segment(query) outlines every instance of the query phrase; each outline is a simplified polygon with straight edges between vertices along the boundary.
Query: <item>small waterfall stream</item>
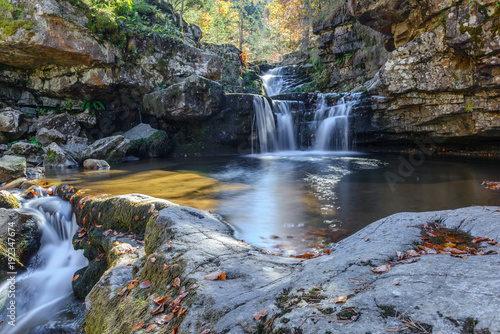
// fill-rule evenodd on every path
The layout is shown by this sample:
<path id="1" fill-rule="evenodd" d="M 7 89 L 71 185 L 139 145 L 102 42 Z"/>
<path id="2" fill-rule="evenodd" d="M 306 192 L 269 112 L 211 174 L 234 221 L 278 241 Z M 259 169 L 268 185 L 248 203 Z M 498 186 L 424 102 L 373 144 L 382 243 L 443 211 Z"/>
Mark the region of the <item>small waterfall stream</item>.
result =
<path id="1" fill-rule="evenodd" d="M 21 211 L 32 215 L 42 229 L 41 246 L 36 256 L 31 261 L 26 271 L 17 275 L 15 283 L 16 290 L 15 294 L 16 316 L 15 327 L 10 326 L 5 321 L 0 330 L 0 334 L 50 333 L 54 331 L 48 329 L 37 329 L 37 326 L 41 326 L 53 319 L 58 310 L 72 299 L 72 279 L 75 271 L 89 264 L 82 251 L 74 251 L 72 244 L 72 237 L 76 232 L 78 227 L 69 202 L 64 201 L 57 196 L 32 199 L 24 202 Z M 0 285 L 0 305 L 10 303 L 11 299 L 8 296 L 8 281 Z M 6 306 L 0 308 L 0 319 L 8 321 Z"/>
<path id="2" fill-rule="evenodd" d="M 293 82 L 295 74 L 294 66 L 286 66 L 269 70 L 262 77 L 265 92 L 269 98 L 261 96 L 255 96 L 253 101 L 254 107 L 255 119 L 257 134 L 259 141 L 260 153 L 279 151 L 297 150 L 297 138 L 304 142 L 303 134 L 299 132 L 299 124 L 306 124 L 310 130 L 309 149 L 320 151 L 348 151 L 352 146 L 349 136 L 349 116 L 353 107 L 360 99 L 360 93 L 344 95 L 314 93 L 316 102 L 313 106 L 314 110 L 309 114 L 314 114 L 314 121 L 304 119 L 305 109 L 292 111 L 292 105 L 300 101 L 280 100 L 284 97 L 293 99 L 293 93 L 290 93 L 290 87 L 295 87 Z M 252 153 L 256 152 L 252 144 Z M 286 93 L 288 94 L 279 96 L 275 95 Z M 272 98 L 272 104 L 267 100 Z"/>

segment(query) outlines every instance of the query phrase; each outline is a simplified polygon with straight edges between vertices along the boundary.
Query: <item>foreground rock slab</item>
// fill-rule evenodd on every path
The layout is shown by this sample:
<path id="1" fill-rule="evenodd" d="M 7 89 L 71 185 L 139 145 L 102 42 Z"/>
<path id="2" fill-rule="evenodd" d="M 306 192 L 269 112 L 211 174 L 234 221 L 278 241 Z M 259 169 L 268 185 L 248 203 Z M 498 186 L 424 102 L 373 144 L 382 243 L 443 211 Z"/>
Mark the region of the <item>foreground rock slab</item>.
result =
<path id="1" fill-rule="evenodd" d="M 440 223 L 443 227 L 456 228 L 474 235 L 500 240 L 500 209 L 496 207 L 473 207 L 449 211 L 418 213 L 400 213 L 378 221 L 340 242 L 322 256 L 310 260 L 269 255 L 262 251 L 234 238 L 229 227 L 209 213 L 185 207 L 168 207 L 151 216 L 145 231 L 145 256 L 132 258 L 124 251 L 127 261 L 117 258 L 86 298 L 87 333 L 131 332 L 133 327 L 144 322 L 141 333 L 156 323 L 156 333 L 169 333 L 178 326 L 179 333 L 236 333 L 369 333 L 397 332 L 408 333 L 415 331 L 433 333 L 500 333 L 497 311 L 500 307 L 500 298 L 498 294 L 500 261 L 499 246 L 484 244 L 483 251 L 493 250 L 492 254 L 463 258 L 442 254 L 424 255 L 416 262 L 395 265 L 386 273 L 376 274 L 371 269 L 397 260 L 397 253 L 415 249 L 415 244 L 420 243 L 424 224 Z M 226 274 L 226 280 L 209 280 L 204 277 L 218 270 Z M 158 300 L 167 296 L 172 297 L 158 313 Z"/>

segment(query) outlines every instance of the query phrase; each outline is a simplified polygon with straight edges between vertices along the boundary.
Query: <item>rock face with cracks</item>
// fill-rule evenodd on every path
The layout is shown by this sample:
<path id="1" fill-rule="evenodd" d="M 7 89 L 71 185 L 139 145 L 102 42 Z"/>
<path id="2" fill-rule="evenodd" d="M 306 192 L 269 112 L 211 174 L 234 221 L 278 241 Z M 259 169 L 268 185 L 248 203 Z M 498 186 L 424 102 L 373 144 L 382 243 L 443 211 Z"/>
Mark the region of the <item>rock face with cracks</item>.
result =
<path id="1" fill-rule="evenodd" d="M 500 307 L 500 298 L 498 294 L 500 257 L 497 253 L 460 258 L 442 254 L 421 256 L 419 261 L 407 264 L 397 264 L 386 273 L 376 274 L 371 271 L 374 267 L 397 261 L 396 251 L 406 252 L 421 242 L 422 228 L 427 224 L 438 222 L 444 227 L 457 228 L 474 236 L 486 236 L 496 240 L 500 239 L 500 212 L 498 207 L 473 207 L 449 211 L 396 214 L 376 222 L 335 245 L 331 254 L 308 260 L 269 255 L 233 237 L 230 228 L 209 213 L 185 207 L 168 207 L 148 221 L 145 231 L 145 252 L 142 257 L 133 246 L 124 241 L 123 248 L 131 247 L 134 251 L 121 253 L 86 298 L 87 333 L 131 332 L 133 326 L 142 321 L 145 328 L 172 312 L 178 306 L 170 321 L 156 327 L 157 333 L 169 333 L 177 326 L 180 333 L 200 333 L 209 329 L 211 333 L 368 333 L 381 333 L 398 329 L 402 334 L 417 330 L 438 333 L 463 333 L 471 327 L 478 333 L 500 333 L 497 311 Z M 164 306 L 164 312 L 150 316 L 158 306 L 153 299 L 167 296 L 172 297 Z M 203 277 L 219 269 L 227 275 L 225 280 L 208 280 Z M 138 283 L 149 281 L 150 287 L 128 287 L 136 278 Z M 253 316 L 257 311 L 267 311 L 267 315 L 256 321 Z M 498 251 L 498 247 L 484 243 L 484 251 Z M 336 303 L 336 297 L 347 296 L 345 303 Z"/>

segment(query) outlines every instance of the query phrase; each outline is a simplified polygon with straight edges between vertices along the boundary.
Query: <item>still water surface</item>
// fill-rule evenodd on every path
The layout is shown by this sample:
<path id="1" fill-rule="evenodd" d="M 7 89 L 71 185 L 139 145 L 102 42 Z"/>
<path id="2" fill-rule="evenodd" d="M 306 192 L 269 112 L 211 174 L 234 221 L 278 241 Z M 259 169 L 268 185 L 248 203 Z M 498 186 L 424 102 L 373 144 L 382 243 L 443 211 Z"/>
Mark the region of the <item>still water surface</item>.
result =
<path id="1" fill-rule="evenodd" d="M 462 161 L 454 159 L 427 159 L 411 173 L 405 168 L 403 175 L 398 172 L 402 159 L 397 156 L 366 155 L 357 153 L 337 152 L 328 155 L 323 152 L 281 152 L 273 154 L 211 158 L 159 159 L 114 165 L 111 171 L 48 171 L 47 175 L 49 179 L 72 183 L 99 192 L 122 194 L 136 192 L 170 200 L 177 203 L 214 211 L 234 227 L 237 238 L 270 251 L 288 254 L 316 250 L 355 232 L 374 221 L 394 213 L 406 211 L 424 211 L 450 209 L 474 205 L 500 205 L 500 194 L 482 187 L 481 182 L 485 180 L 500 180 L 500 161 Z M 387 175 L 398 176 L 398 183 L 391 186 L 387 181 Z"/>

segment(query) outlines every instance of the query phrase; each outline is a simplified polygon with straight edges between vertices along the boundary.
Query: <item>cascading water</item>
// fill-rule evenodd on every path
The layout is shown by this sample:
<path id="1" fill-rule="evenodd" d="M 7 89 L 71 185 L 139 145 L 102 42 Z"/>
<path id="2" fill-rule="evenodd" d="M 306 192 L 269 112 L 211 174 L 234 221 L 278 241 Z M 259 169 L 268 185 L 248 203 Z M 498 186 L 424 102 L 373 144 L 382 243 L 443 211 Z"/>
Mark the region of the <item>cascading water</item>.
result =
<path id="1" fill-rule="evenodd" d="M 16 315 L 15 327 L 9 326 L 6 320 L 0 330 L 0 334 L 33 333 L 46 333 L 47 329 L 36 328 L 49 322 L 60 307 L 72 300 L 72 279 L 75 272 L 88 264 L 82 250 L 74 251 L 72 244 L 72 237 L 78 229 L 75 218 L 72 212 L 70 203 L 64 201 L 58 197 L 53 197 L 35 198 L 24 203 L 21 211 L 32 215 L 42 229 L 41 246 L 36 256 L 31 262 L 26 271 L 17 275 L 15 282 L 16 291 L 15 295 Z M 8 281 L 0 287 L 0 305 L 5 305 L 0 311 L 0 319 L 7 319 L 6 302 L 10 302 L 8 296 Z"/>
<path id="2" fill-rule="evenodd" d="M 349 115 L 353 107 L 359 101 L 360 93 L 343 96 L 328 94 L 314 94 L 312 99 L 316 98 L 314 120 L 304 118 L 308 115 L 312 115 L 312 111 L 302 111 L 302 117 L 295 108 L 296 117 L 292 114 L 291 104 L 299 102 L 276 100 L 285 98 L 289 99 L 294 87 L 298 87 L 296 80 L 296 69 L 292 65 L 269 70 L 262 77 L 265 91 L 267 96 L 287 93 L 287 96 L 274 97 L 271 105 L 263 96 L 255 96 L 253 101 L 256 118 L 261 153 L 266 153 L 274 151 L 297 150 L 297 138 L 300 137 L 300 147 L 310 147 L 318 151 L 348 151 L 352 146 L 349 139 Z M 302 132 L 298 136 L 297 131 L 307 128 L 306 138 Z M 298 124 L 294 124 L 294 118 L 298 120 Z"/>
<path id="3" fill-rule="evenodd" d="M 341 97 L 333 106 L 329 107 L 328 106 L 326 98 L 324 94 L 318 94 L 317 110 L 315 116 L 315 120 L 317 125 L 315 149 L 322 151 L 334 150 L 337 151 L 349 151 L 349 125 L 348 118 L 353 106 L 359 99 L 359 93 Z"/>
<path id="4" fill-rule="evenodd" d="M 272 109 L 270 104 L 267 98 L 262 96 L 254 96 L 253 101 L 255 116 L 260 147 L 260 152 L 265 153 L 274 151 L 278 148 L 278 144 L 276 132 L 276 128 L 275 121 Z M 252 122 L 252 134 L 253 132 L 253 126 L 254 122 Z M 254 148 L 252 144 L 252 153 L 254 152 Z"/>
<path id="5" fill-rule="evenodd" d="M 293 118 L 291 111 L 291 101 L 273 101 L 273 108 L 276 112 L 277 120 L 277 130 L 278 146 L 279 150 L 296 150 L 296 131 Z"/>

